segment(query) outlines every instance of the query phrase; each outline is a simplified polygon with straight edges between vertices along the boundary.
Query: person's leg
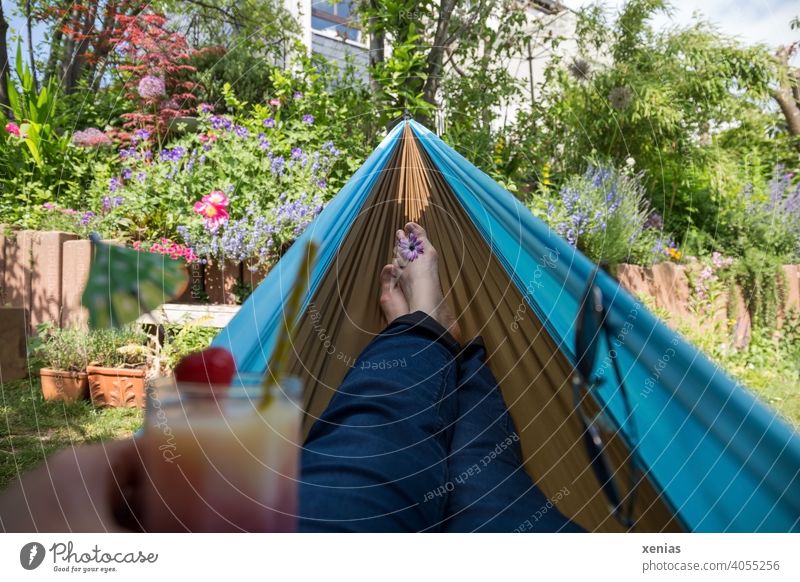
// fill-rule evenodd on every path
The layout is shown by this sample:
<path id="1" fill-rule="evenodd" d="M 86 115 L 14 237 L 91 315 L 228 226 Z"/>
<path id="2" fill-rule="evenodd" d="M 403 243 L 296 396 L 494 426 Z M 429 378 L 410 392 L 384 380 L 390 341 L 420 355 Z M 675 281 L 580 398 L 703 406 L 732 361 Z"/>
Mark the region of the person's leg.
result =
<path id="1" fill-rule="evenodd" d="M 486 352 L 479 338 L 465 346 L 460 358 L 459 385 L 457 392 L 458 412 L 448 461 L 451 484 L 446 511 L 447 518 L 442 531 L 455 532 L 512 532 L 516 531 L 563 532 L 578 532 L 583 530 L 563 516 L 532 481 L 522 466 L 522 454 L 518 436 L 512 418 L 508 412 L 493 374 L 485 364 Z"/>
<path id="2" fill-rule="evenodd" d="M 365 348 L 328 407 L 311 429 L 301 458 L 300 531 L 417 531 L 437 529 L 444 516 L 445 496 L 435 494 L 448 479 L 446 458 L 457 408 L 455 394 L 457 375 L 455 357 L 461 347 L 448 330 L 458 330 L 437 308 L 442 299 L 435 262 L 435 251 L 419 229 L 428 253 L 411 264 L 401 261 L 385 268 L 381 275 L 383 287 L 381 305 L 390 325 Z"/>

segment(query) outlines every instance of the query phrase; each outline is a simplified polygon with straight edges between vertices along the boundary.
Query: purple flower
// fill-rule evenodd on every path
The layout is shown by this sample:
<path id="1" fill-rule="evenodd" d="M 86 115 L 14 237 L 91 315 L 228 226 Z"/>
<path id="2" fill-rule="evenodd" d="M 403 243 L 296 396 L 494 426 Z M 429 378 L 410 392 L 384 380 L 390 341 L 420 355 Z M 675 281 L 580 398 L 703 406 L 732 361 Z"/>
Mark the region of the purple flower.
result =
<path id="1" fill-rule="evenodd" d="M 138 151 L 133 147 L 126 148 L 120 148 L 119 154 L 121 159 L 125 159 L 129 158 L 138 159 L 139 155 Z"/>
<path id="2" fill-rule="evenodd" d="M 327 184 L 326 180 L 322 179 L 317 182 L 318 187 L 322 189 L 326 188 Z"/>
<path id="3" fill-rule="evenodd" d="M 275 120 L 272 118 L 268 118 L 263 121 L 263 126 L 266 128 L 274 128 L 275 126 Z"/>
<path id="4" fill-rule="evenodd" d="M 81 218 L 80 223 L 80 224 L 84 226 L 88 225 L 91 219 L 95 216 L 93 212 L 89 211 L 86 211 Z"/>
<path id="5" fill-rule="evenodd" d="M 55 206 L 52 202 L 47 202 L 42 205 L 44 209 L 51 210 L 52 210 L 56 207 Z"/>
<path id="6" fill-rule="evenodd" d="M 658 212 L 652 211 L 644 223 L 643 228 L 648 229 L 662 230 L 664 226 L 663 218 Z"/>
<path id="7" fill-rule="evenodd" d="M 272 174 L 282 175 L 284 171 L 285 161 L 283 156 L 278 156 L 272 159 L 271 170 Z"/>
<path id="8" fill-rule="evenodd" d="M 154 100 L 159 98 L 165 95 L 166 91 L 165 85 L 163 80 L 157 77 L 150 75 L 146 75 L 139 81 L 138 88 L 138 93 L 143 99 Z"/>
<path id="9" fill-rule="evenodd" d="M 302 99 L 303 95 L 303 93 L 299 91 L 295 91 L 293 94 L 293 97 L 295 100 Z"/>
<path id="10" fill-rule="evenodd" d="M 111 192 L 115 192 L 122 184 L 118 177 L 113 177 L 110 179 L 109 186 L 109 191 Z"/>
<path id="11" fill-rule="evenodd" d="M 210 118 L 210 122 L 213 129 L 218 130 L 223 130 L 228 131 L 232 128 L 233 124 L 230 119 L 224 116 L 216 115 L 212 115 Z"/>
<path id="12" fill-rule="evenodd" d="M 151 134 L 147 129 L 142 128 L 134 132 L 132 139 L 132 141 L 134 144 L 140 141 L 147 141 Z"/>
<path id="13" fill-rule="evenodd" d="M 200 113 L 212 113 L 214 110 L 214 106 L 210 104 L 206 103 L 201 103 L 197 108 Z"/>
<path id="14" fill-rule="evenodd" d="M 310 114 L 306 114 L 302 116 L 302 121 L 307 124 L 312 125 L 314 122 L 314 116 Z"/>
<path id="15" fill-rule="evenodd" d="M 121 173 L 121 175 L 124 180 L 128 180 L 131 178 L 132 174 L 132 169 L 130 168 L 124 168 Z"/>
<path id="16" fill-rule="evenodd" d="M 245 138 L 249 136 L 249 131 L 243 126 L 239 125 L 235 125 L 234 128 L 234 132 L 237 136 L 241 138 Z"/>
<path id="17" fill-rule="evenodd" d="M 291 157 L 294 159 L 299 159 L 303 156 L 303 152 L 301 148 L 297 147 L 291 149 Z"/>
<path id="18" fill-rule="evenodd" d="M 186 148 L 181 146 L 177 146 L 173 149 L 165 148 L 160 152 L 160 156 L 163 161 L 167 161 L 178 162 L 185 156 L 187 152 Z"/>
<path id="19" fill-rule="evenodd" d="M 137 173 L 137 180 L 140 182 L 144 182 L 146 179 L 146 173 L 145 171 L 141 171 Z"/>
<path id="20" fill-rule="evenodd" d="M 412 232 L 405 238 L 399 241 L 398 246 L 402 257 L 409 261 L 415 261 L 420 255 L 424 253 L 424 244 L 422 240 L 418 239 L 416 235 Z"/>

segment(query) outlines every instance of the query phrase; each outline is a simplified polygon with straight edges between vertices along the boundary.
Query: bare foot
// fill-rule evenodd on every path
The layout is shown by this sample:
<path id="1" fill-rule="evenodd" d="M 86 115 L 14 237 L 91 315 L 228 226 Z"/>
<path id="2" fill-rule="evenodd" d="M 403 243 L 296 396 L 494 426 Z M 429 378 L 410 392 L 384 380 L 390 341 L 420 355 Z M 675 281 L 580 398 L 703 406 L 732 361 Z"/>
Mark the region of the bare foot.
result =
<path id="1" fill-rule="evenodd" d="M 416 223 L 409 222 L 404 229 L 396 232 L 397 242 L 393 265 L 399 272 L 399 285 L 408 303 L 409 312 L 422 311 L 432 317 L 450 332 L 457 341 L 461 341 L 461 332 L 456 320 L 443 297 L 438 270 L 438 253 L 430 242 L 424 229 Z"/>
<path id="2" fill-rule="evenodd" d="M 388 324 L 398 317 L 410 313 L 409 305 L 402 291 L 398 285 L 399 269 L 390 263 L 384 267 L 380 274 L 381 287 L 380 304 Z"/>

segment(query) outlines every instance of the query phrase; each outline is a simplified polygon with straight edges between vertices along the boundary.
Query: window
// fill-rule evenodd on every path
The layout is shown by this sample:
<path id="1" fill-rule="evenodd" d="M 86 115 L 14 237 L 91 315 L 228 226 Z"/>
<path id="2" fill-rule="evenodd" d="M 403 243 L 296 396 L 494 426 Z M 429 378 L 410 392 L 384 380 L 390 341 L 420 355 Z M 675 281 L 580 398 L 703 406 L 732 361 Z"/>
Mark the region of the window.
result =
<path id="1" fill-rule="evenodd" d="M 336 2 L 331 2 L 327 0 L 312 0 L 312 28 L 315 30 L 332 32 L 341 38 L 358 42 L 361 36 L 361 32 L 358 28 L 358 22 L 352 6 L 352 1 Z"/>

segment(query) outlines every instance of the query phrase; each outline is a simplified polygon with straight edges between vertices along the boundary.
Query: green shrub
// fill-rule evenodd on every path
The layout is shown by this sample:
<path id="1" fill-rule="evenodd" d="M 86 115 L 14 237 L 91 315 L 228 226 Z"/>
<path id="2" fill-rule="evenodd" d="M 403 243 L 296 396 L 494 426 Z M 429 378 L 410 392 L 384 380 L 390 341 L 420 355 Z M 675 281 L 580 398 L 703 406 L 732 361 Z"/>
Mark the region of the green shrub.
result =
<path id="1" fill-rule="evenodd" d="M 92 330 L 89 336 L 89 350 L 88 354 L 91 365 L 113 368 L 122 368 L 141 367 L 147 364 L 152 356 L 153 352 L 149 345 L 149 338 L 141 329 L 135 326 L 130 326 L 119 329 L 104 329 Z"/>
<path id="2" fill-rule="evenodd" d="M 83 330 L 71 328 L 61 329 L 48 322 L 37 326 L 37 336 L 31 339 L 30 352 L 34 366 L 66 371 L 84 371 L 90 359 L 90 346 L 89 333 Z"/>
<path id="3" fill-rule="evenodd" d="M 169 324 L 165 326 L 165 333 L 164 344 L 161 351 L 162 362 L 167 369 L 173 369 L 184 356 L 208 348 L 214 337 L 219 333 L 219 329 L 202 325 L 205 321 L 201 320 L 179 324 Z"/>
<path id="4" fill-rule="evenodd" d="M 597 166 L 591 165 L 584 175 L 568 179 L 557 195 L 535 196 L 531 204 L 533 211 L 570 244 L 578 248 L 594 261 L 607 263 L 610 267 L 624 261 L 647 264 L 670 257 L 679 258 L 675 244 L 663 235 L 663 221 L 650 208 L 639 176 L 607 166 Z"/>

